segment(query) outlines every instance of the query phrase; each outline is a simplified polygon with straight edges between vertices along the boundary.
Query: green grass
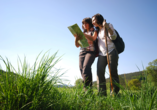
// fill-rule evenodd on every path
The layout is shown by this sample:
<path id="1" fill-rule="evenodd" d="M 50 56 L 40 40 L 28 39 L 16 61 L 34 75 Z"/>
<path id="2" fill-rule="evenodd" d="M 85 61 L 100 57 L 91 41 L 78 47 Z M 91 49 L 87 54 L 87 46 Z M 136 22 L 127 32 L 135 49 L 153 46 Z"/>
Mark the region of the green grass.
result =
<path id="1" fill-rule="evenodd" d="M 95 88 L 93 93 L 89 92 L 84 93 L 83 88 L 71 88 L 67 87 L 61 88 L 57 88 L 54 84 L 62 83 L 60 78 L 62 74 L 59 75 L 60 69 L 55 69 L 55 66 L 60 59 L 60 57 L 57 57 L 57 52 L 50 56 L 46 54 L 43 55 L 39 61 L 40 53 L 37 57 L 32 67 L 29 67 L 27 63 L 25 57 L 23 62 L 19 59 L 18 70 L 15 70 L 8 60 L 0 57 L 6 66 L 6 73 L 0 73 L 0 109 L 3 110 L 157 110 L 157 90 L 153 87 L 149 85 L 145 80 L 142 85 L 141 90 L 136 91 L 132 91 L 125 89 L 121 88 L 119 96 L 110 96 L 108 90 L 108 96 L 106 97 L 97 95 L 97 91 Z M 13 74 L 17 73 L 18 75 Z"/>

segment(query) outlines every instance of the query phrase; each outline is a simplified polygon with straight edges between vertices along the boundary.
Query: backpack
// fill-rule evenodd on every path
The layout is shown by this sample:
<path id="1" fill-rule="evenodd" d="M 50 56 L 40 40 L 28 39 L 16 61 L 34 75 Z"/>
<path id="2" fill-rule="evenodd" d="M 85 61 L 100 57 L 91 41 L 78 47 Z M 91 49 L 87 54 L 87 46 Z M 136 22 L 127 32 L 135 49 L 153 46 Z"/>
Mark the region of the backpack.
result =
<path id="1" fill-rule="evenodd" d="M 116 49 L 118 52 L 118 54 L 122 53 L 124 51 L 125 47 L 124 41 L 123 40 L 120 36 L 118 32 L 115 30 L 116 34 L 117 34 L 117 38 L 114 40 L 111 41 L 115 44 Z"/>

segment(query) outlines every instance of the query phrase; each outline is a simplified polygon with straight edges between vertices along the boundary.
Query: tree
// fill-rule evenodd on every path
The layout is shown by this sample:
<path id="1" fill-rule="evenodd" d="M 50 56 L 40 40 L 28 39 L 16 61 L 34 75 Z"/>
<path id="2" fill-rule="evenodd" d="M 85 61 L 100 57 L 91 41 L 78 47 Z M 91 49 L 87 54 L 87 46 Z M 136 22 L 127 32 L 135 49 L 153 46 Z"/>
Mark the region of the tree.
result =
<path id="1" fill-rule="evenodd" d="M 128 82 L 128 86 L 130 89 L 131 90 L 139 90 L 141 86 L 141 82 L 137 79 L 133 79 Z"/>
<path id="2" fill-rule="evenodd" d="M 82 87 L 83 83 L 83 80 L 80 78 L 76 80 L 75 83 L 75 87 Z"/>
<path id="3" fill-rule="evenodd" d="M 153 86 L 157 86 L 157 59 L 156 59 L 153 61 L 148 63 L 148 65 L 150 66 L 146 67 L 147 77 L 148 81 L 152 83 Z"/>

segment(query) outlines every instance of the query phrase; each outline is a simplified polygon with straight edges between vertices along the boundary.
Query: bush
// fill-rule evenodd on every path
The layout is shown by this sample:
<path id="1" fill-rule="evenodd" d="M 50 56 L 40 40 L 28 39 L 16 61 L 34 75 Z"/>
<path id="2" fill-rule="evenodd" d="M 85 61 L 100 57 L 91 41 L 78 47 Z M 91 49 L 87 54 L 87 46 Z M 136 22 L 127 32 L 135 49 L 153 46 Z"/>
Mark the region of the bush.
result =
<path id="1" fill-rule="evenodd" d="M 92 85 L 94 89 L 95 88 L 96 90 L 97 86 L 97 81 L 94 81 Z"/>
<path id="2" fill-rule="evenodd" d="M 80 78 L 76 80 L 75 83 L 75 87 L 78 88 L 82 88 L 83 84 L 83 80 Z"/>
<path id="3" fill-rule="evenodd" d="M 146 67 L 146 71 L 148 75 L 147 77 L 148 81 L 148 82 L 152 83 L 152 85 L 157 87 L 157 59 L 155 60 L 151 62 L 150 61 L 148 65 L 150 65 Z"/>
<path id="4" fill-rule="evenodd" d="M 141 86 L 141 82 L 137 79 L 133 79 L 128 82 L 128 86 L 130 90 L 139 90 Z"/>

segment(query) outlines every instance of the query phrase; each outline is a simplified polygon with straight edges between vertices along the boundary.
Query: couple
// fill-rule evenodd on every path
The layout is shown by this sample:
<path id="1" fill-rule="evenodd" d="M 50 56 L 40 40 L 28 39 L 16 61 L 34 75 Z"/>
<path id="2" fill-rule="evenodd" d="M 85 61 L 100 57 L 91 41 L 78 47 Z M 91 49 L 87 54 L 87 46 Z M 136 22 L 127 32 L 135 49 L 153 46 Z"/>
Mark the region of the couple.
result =
<path id="1" fill-rule="evenodd" d="M 119 90 L 119 87 L 115 85 L 117 84 L 115 83 L 119 83 L 118 70 L 117 72 L 118 63 L 118 59 L 119 57 L 114 44 L 111 40 L 115 40 L 117 36 L 112 24 L 108 24 L 101 14 L 96 14 L 92 18 L 87 18 L 83 19 L 82 23 L 82 27 L 84 32 L 84 34 L 88 42 L 89 46 L 85 48 L 80 48 L 79 61 L 79 65 L 81 74 L 83 79 L 85 92 L 88 88 L 92 88 L 92 76 L 91 67 L 95 59 L 96 54 L 95 49 L 94 42 L 97 38 L 98 40 L 98 45 L 99 49 L 97 67 L 97 86 L 99 94 L 106 96 L 107 96 L 106 85 L 105 75 L 105 71 L 107 64 L 107 54 L 105 43 L 105 31 L 103 27 L 107 27 L 106 28 L 108 31 L 107 43 L 108 47 L 109 61 L 111 70 L 111 74 L 114 90 L 113 92 L 117 94 L 118 94 Z M 78 47 L 79 47 L 78 40 L 82 37 L 76 34 L 75 37 L 75 46 Z M 95 28 L 97 30 L 94 30 L 94 26 Z"/>

